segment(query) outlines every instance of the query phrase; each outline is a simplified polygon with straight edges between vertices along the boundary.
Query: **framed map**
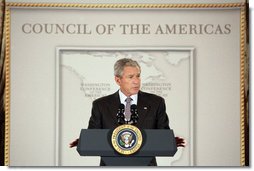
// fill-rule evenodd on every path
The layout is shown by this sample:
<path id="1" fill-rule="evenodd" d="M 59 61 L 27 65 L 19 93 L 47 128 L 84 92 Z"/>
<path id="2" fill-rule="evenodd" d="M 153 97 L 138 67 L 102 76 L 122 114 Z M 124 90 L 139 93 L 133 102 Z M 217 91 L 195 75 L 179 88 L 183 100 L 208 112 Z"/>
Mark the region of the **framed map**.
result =
<path id="1" fill-rule="evenodd" d="M 179 148 L 177 153 L 174 158 L 168 157 L 158 157 L 158 165 L 163 166 L 177 165 L 186 166 L 193 165 L 193 132 L 193 88 L 194 48 L 180 47 L 162 47 L 158 48 L 148 47 L 123 48 L 123 47 L 108 48 L 104 47 L 100 48 L 72 47 L 58 47 L 57 50 L 56 70 L 58 83 L 56 88 L 58 93 L 56 101 L 58 114 L 56 119 L 58 127 L 56 135 L 59 135 L 59 142 L 60 147 L 55 149 L 61 149 L 57 152 L 62 154 L 55 160 L 59 161 L 59 165 L 90 165 L 94 161 L 94 165 L 98 165 L 98 160 L 88 160 L 93 158 L 86 157 L 78 158 L 75 151 L 66 148 L 65 145 L 79 135 L 80 128 L 86 128 L 91 114 L 92 102 L 96 99 L 116 92 L 119 88 L 114 80 L 113 71 L 114 64 L 118 59 L 125 58 L 131 58 L 137 61 L 141 67 L 141 77 L 142 83 L 141 90 L 161 96 L 165 99 L 168 115 L 170 122 L 170 127 L 174 130 L 176 135 L 185 138 L 189 145 L 185 149 Z M 100 68 L 100 72 L 96 72 L 97 68 Z M 76 131 L 76 135 L 72 134 Z M 183 160 L 177 161 L 181 158 Z"/>

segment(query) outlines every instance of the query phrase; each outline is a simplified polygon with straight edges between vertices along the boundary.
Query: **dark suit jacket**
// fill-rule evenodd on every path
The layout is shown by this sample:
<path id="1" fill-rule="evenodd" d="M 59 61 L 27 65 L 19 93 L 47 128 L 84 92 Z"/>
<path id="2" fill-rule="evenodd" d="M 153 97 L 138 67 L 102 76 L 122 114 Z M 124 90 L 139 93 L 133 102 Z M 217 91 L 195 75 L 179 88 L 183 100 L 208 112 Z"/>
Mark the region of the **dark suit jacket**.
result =
<path id="1" fill-rule="evenodd" d="M 138 95 L 138 99 L 137 106 L 139 118 L 138 122 L 136 126 L 140 129 L 169 129 L 169 122 L 168 117 L 166 113 L 166 108 L 164 99 L 162 97 L 152 94 L 139 91 Z M 113 129 L 119 126 L 116 115 L 120 104 L 119 92 L 118 91 L 115 93 L 98 99 L 93 102 L 92 110 L 92 114 L 90 118 L 89 123 L 88 129 Z M 150 165 L 156 166 L 157 164 L 155 158 L 151 161 Z M 101 160 L 101 165 L 105 165 L 104 164 Z"/>

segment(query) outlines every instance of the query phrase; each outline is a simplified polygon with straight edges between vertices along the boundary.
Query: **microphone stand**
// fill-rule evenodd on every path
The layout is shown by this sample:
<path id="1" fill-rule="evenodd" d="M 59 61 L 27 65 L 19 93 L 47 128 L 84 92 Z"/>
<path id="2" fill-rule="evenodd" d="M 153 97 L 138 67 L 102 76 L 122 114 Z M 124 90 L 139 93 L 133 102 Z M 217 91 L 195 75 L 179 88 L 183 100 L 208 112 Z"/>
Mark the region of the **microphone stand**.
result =
<path id="1" fill-rule="evenodd" d="M 130 124 L 135 125 L 137 124 L 139 118 L 137 109 L 137 105 L 133 104 L 132 106 L 131 104 L 131 119 L 129 120 L 133 122 Z"/>

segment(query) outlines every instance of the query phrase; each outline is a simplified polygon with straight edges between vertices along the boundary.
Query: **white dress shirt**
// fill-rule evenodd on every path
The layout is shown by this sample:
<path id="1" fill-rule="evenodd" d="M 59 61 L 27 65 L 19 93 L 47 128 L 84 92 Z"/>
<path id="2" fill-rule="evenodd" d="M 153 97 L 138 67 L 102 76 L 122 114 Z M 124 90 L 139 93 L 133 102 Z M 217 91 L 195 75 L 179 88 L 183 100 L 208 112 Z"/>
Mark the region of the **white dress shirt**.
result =
<path id="1" fill-rule="evenodd" d="M 119 88 L 119 92 L 120 102 L 126 106 L 126 102 L 125 99 L 126 101 L 127 96 L 123 94 L 121 90 Z M 133 104 L 137 105 L 138 95 L 136 94 L 132 95 L 129 97 L 132 99 L 131 104 L 132 105 Z"/>

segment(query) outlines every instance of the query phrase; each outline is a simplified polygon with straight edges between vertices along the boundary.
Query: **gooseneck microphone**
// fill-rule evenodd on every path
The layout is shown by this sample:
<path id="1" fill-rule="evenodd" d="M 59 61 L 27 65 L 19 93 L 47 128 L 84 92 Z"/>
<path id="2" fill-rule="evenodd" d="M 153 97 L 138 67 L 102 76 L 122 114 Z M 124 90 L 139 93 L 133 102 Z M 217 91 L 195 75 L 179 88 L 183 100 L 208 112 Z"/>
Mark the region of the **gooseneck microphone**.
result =
<path id="1" fill-rule="evenodd" d="M 131 106 L 131 116 L 130 120 L 131 120 L 133 125 L 137 124 L 139 118 L 137 109 L 137 105 L 133 104 Z"/>
<path id="2" fill-rule="evenodd" d="M 125 115 L 124 117 L 125 105 L 124 104 L 120 104 L 118 109 L 117 116 L 117 120 L 118 124 L 123 125 L 121 124 L 125 124 Z"/>

